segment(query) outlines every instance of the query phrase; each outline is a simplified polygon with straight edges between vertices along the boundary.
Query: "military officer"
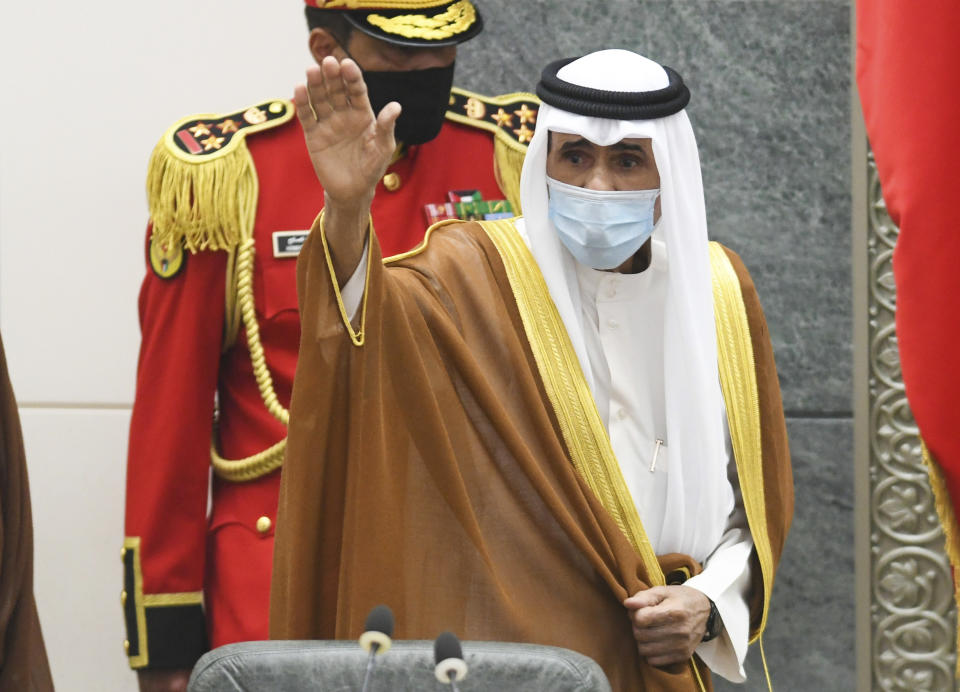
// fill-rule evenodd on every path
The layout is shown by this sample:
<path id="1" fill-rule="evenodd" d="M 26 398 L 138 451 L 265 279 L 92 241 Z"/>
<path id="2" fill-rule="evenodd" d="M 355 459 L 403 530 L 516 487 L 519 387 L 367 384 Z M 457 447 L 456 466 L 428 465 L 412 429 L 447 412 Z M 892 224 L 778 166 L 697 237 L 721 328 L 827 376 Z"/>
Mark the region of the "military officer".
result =
<path id="1" fill-rule="evenodd" d="M 142 336 L 128 453 L 123 602 L 127 631 L 125 646 L 131 666 L 139 671 L 141 689 L 184 689 L 193 663 L 206 649 L 236 641 L 266 638 L 274 527 L 290 395 L 300 334 L 295 275 L 296 258 L 323 195 L 311 165 L 291 102 L 277 99 L 260 102 L 234 112 L 191 116 L 175 123 L 164 135 L 151 156 L 147 183 L 151 217 L 146 242 L 148 266 L 138 301 Z M 398 150 L 376 189 L 371 214 L 384 254 L 402 252 L 416 245 L 429 222 L 448 217 L 491 218 L 519 210 L 519 174 L 525 148 L 535 128 L 537 101 L 527 93 L 488 98 L 451 87 L 457 44 L 478 34 L 484 22 L 472 1 L 306 0 L 310 50 L 315 59 L 350 56 L 361 66 L 375 109 L 395 100 L 404 108 L 397 126 Z"/>

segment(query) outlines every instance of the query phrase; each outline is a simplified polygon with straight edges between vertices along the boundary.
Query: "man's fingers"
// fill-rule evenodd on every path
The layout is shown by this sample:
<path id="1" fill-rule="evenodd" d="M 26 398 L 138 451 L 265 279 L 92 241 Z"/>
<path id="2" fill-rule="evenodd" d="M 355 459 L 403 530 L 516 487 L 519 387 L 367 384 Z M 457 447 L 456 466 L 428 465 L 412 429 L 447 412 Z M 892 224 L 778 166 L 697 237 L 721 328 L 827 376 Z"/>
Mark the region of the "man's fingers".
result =
<path id="1" fill-rule="evenodd" d="M 643 608 L 630 612 L 630 618 L 631 624 L 635 627 L 643 629 L 662 627 L 671 623 L 664 612 L 659 610 L 654 607 L 649 608 Z"/>
<path id="2" fill-rule="evenodd" d="M 692 656 L 695 650 L 695 644 L 691 644 L 681 638 L 672 638 L 674 639 L 651 642 L 637 642 L 637 650 L 640 656 L 645 659 L 653 666 L 662 666 L 686 661 Z"/>
<path id="3" fill-rule="evenodd" d="M 624 600 L 623 605 L 630 610 L 649 607 L 658 605 L 665 597 L 655 588 L 643 590 Z"/>
<path id="4" fill-rule="evenodd" d="M 637 647 L 638 653 L 645 657 L 666 655 L 671 654 L 683 654 L 685 641 L 679 638 L 667 639 L 661 639 L 646 641 L 637 640 Z"/>
<path id="5" fill-rule="evenodd" d="M 652 665 L 659 666 L 682 662 L 690 658 L 695 650 L 697 642 L 680 632 L 671 632 L 665 631 L 661 628 L 649 629 L 641 629 L 633 628 L 638 653 Z"/>
<path id="6" fill-rule="evenodd" d="M 348 100 L 350 105 L 353 109 L 363 111 L 372 110 L 368 97 L 368 91 L 359 66 L 352 60 L 346 59 L 341 64 L 341 75 L 346 91 Z"/>
<path id="7" fill-rule="evenodd" d="M 655 667 L 682 662 L 691 656 L 701 636 L 692 630 L 689 594 L 681 590 L 686 587 L 654 587 L 635 594 L 623 602 L 628 611 L 634 637 L 636 641 L 639 654 Z"/>
<path id="8" fill-rule="evenodd" d="M 632 627 L 634 638 L 638 643 L 654 643 L 667 641 L 671 638 L 677 636 L 676 632 L 665 626 L 643 627 L 639 627 L 634 624 Z"/>
<path id="9" fill-rule="evenodd" d="M 324 83 L 324 77 L 321 69 L 317 66 L 310 66 L 306 72 L 306 87 L 310 110 L 317 121 L 328 116 L 332 112 L 326 97 L 326 89 Z"/>
<path id="10" fill-rule="evenodd" d="M 293 99 L 297 115 L 302 124 L 305 129 L 316 121 L 315 115 L 310 104 L 306 86 L 302 84 L 295 86 L 294 90 Z"/>
<path id="11" fill-rule="evenodd" d="M 320 65 L 324 80 L 326 99 L 333 111 L 345 109 L 348 105 L 347 94 L 342 75 L 341 65 L 337 59 L 332 56 L 328 56 L 323 59 Z"/>
<path id="12" fill-rule="evenodd" d="M 378 140 L 378 144 L 384 149 L 393 149 L 396 145 L 394 137 L 394 130 L 396 121 L 401 112 L 401 107 L 399 103 L 395 102 L 390 102 L 383 108 L 377 116 L 376 123 L 376 135 Z"/>
<path id="13" fill-rule="evenodd" d="M 654 627 L 668 627 L 676 625 L 683 621 L 683 613 L 679 611 L 671 604 L 664 604 L 645 608 L 641 608 L 630 613 L 630 621 L 634 626 L 643 629 Z"/>

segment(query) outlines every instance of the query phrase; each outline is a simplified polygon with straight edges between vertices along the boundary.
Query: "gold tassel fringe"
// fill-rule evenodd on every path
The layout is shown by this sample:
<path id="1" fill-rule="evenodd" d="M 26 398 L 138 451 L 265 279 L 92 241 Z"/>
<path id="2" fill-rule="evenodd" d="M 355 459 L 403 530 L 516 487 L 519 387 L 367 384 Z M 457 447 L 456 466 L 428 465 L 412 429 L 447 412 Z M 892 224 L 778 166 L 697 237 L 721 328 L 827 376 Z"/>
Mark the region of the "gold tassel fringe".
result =
<path id="1" fill-rule="evenodd" d="M 148 166 L 147 189 L 150 214 L 153 224 L 153 239 L 160 243 L 173 244 L 182 242 L 189 251 L 231 249 L 236 248 L 244 238 L 252 237 L 258 192 L 258 182 L 253 161 L 245 142 L 239 141 L 234 149 L 222 156 L 203 158 L 197 162 L 185 160 L 171 150 L 166 135 L 155 147 Z"/>
<path id="2" fill-rule="evenodd" d="M 922 458 L 927 469 L 932 490 L 934 494 L 936 508 L 945 538 L 945 549 L 953 572 L 954 598 L 959 610 L 960 608 L 960 555 L 960 530 L 943 473 L 940 467 L 924 443 L 921 441 Z M 960 618 L 958 618 L 958 626 L 955 640 L 957 659 L 955 675 L 960 680 Z"/>
<path id="3" fill-rule="evenodd" d="M 522 215 L 520 196 L 520 177 L 526 151 L 507 144 L 499 135 L 495 139 L 494 152 L 495 174 L 498 185 L 510 203 L 515 216 Z"/>

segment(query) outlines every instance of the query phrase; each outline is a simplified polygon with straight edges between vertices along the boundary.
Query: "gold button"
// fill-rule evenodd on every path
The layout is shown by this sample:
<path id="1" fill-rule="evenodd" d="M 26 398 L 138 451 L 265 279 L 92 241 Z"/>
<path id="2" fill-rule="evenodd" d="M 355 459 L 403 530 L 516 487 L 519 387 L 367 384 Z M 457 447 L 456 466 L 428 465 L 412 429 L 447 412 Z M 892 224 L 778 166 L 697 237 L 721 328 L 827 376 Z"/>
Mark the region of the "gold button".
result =
<path id="1" fill-rule="evenodd" d="M 122 547 L 120 552 L 121 560 L 124 561 L 126 556 L 127 551 L 126 547 Z"/>
<path id="2" fill-rule="evenodd" d="M 121 606 L 125 606 L 127 599 L 127 592 L 124 590 L 122 590 L 120 595 L 121 599 Z"/>
<path id="3" fill-rule="evenodd" d="M 256 525 L 257 531 L 262 534 L 265 534 L 270 531 L 272 524 L 271 519 L 267 516 L 262 516 L 257 520 Z"/>
<path id="4" fill-rule="evenodd" d="M 129 640 L 124 640 L 123 647 L 124 645 L 124 650 L 126 654 L 129 654 L 130 644 Z"/>
<path id="5" fill-rule="evenodd" d="M 269 107 L 269 111 L 274 114 L 280 113 L 284 111 L 285 107 L 283 103 L 279 102 L 272 102 Z"/>
<path id="6" fill-rule="evenodd" d="M 401 177 L 396 173 L 388 173 L 383 178 L 383 183 L 386 189 L 391 192 L 397 190 L 401 185 Z"/>

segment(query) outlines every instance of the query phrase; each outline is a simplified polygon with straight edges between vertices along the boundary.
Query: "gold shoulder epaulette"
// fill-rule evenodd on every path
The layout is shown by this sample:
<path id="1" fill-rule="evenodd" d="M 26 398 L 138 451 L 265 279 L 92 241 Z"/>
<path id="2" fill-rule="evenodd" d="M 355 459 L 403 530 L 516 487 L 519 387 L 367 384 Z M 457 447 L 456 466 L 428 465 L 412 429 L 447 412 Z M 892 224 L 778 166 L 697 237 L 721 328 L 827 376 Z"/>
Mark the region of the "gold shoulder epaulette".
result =
<path id="1" fill-rule="evenodd" d="M 257 194 L 257 179 L 253 161 L 244 140 L 248 135 L 276 127 L 289 121 L 295 113 L 292 102 L 282 98 L 259 103 L 243 110 L 226 114 L 200 114 L 181 119 L 168 129 L 153 151 L 148 168 L 147 189 L 150 214 L 153 225 L 153 242 L 169 247 L 184 246 L 191 251 L 206 249 L 233 249 L 244 239 L 252 236 Z"/>
<path id="2" fill-rule="evenodd" d="M 490 131 L 511 147 L 524 152 L 534 133 L 540 101 L 534 94 L 522 92 L 490 97 L 454 87 L 451 92 L 446 118 L 456 122 Z"/>
<path id="3" fill-rule="evenodd" d="M 516 214 L 522 214 L 520 202 L 520 174 L 527 147 L 534 134 L 540 101 L 533 93 L 518 92 L 499 96 L 489 97 L 454 87 L 451 92 L 446 118 L 455 122 L 489 131 L 494 135 L 495 173 L 501 190 L 510 202 Z"/>

